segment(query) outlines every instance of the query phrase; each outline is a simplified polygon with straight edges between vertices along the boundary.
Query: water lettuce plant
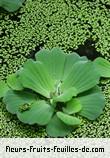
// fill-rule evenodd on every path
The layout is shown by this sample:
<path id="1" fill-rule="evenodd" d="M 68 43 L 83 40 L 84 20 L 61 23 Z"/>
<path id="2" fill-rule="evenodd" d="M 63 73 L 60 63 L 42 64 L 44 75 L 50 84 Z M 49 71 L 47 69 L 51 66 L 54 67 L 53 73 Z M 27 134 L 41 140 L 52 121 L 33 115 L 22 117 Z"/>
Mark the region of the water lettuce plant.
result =
<path id="1" fill-rule="evenodd" d="M 0 0 L 0 7 L 1 7 L 8 11 L 9 12 L 13 12 L 17 10 L 21 7 L 23 2 L 25 1 L 23 0 Z"/>
<path id="2" fill-rule="evenodd" d="M 42 50 L 38 52 L 35 56 L 36 60 L 28 59 L 20 69 L 15 73 L 8 76 L 6 82 L 2 81 L 0 83 L 0 96 L 5 104 L 8 111 L 13 114 L 16 114 L 19 120 L 24 123 L 32 125 L 32 124 L 45 125 L 48 135 L 54 137 L 63 137 L 70 133 L 74 129 L 81 124 L 81 120 L 79 116 L 85 117 L 90 120 L 95 120 L 103 111 L 105 104 L 105 98 L 98 85 L 99 83 L 100 77 L 110 77 L 110 63 L 106 60 L 100 57 L 92 61 L 88 60 L 85 56 L 81 58 L 78 54 L 74 53 L 69 54 L 65 53 L 61 49 L 57 48 L 53 48 L 52 50 Z"/>

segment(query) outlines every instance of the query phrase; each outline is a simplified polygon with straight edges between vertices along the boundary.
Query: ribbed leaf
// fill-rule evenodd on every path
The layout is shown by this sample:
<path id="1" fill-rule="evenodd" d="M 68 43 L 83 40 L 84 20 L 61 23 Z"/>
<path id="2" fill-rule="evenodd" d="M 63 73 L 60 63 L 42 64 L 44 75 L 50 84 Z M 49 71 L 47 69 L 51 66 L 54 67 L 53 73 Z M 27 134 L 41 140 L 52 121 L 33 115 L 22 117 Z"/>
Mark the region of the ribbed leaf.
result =
<path id="1" fill-rule="evenodd" d="M 44 50 L 42 50 L 36 54 L 36 60 L 38 60 L 42 62 L 43 64 L 44 62 L 44 64 L 52 78 L 56 80 L 61 80 L 63 74 L 64 68 L 65 59 L 65 55 L 61 49 L 57 48 L 54 48 L 50 51 Z"/>
<path id="2" fill-rule="evenodd" d="M 8 85 L 4 82 L 6 81 L 0 81 L 0 98 L 4 97 L 6 93 L 9 89 Z"/>
<path id="3" fill-rule="evenodd" d="M 23 88 L 23 87 L 20 82 L 17 75 L 16 74 L 12 74 L 8 76 L 7 79 L 7 83 L 10 88 L 14 90 L 22 90 Z"/>
<path id="4" fill-rule="evenodd" d="M 71 132 L 73 128 L 72 127 L 65 124 L 56 116 L 58 115 L 54 115 L 52 119 L 50 121 L 46 128 L 46 130 L 49 136 L 54 137 L 64 137 L 65 136 Z"/>
<path id="5" fill-rule="evenodd" d="M 80 124 L 81 122 L 79 119 L 70 115 L 66 114 L 62 112 L 57 112 L 57 117 L 66 124 L 71 126 L 75 126 Z"/>
<path id="6" fill-rule="evenodd" d="M 66 90 L 64 91 L 66 92 L 64 92 L 60 95 L 56 97 L 52 98 L 55 100 L 53 101 L 60 102 L 66 102 L 70 100 L 72 100 L 70 99 L 74 96 L 77 96 L 77 90 L 73 87 L 70 88 Z"/>
<path id="7" fill-rule="evenodd" d="M 24 104 L 27 103 L 29 104 L 35 102 L 36 100 L 36 95 L 35 95 L 31 92 L 22 91 L 18 92 L 17 91 L 9 90 L 6 94 L 3 100 L 6 105 L 7 110 L 11 113 L 16 114 L 19 108 L 19 106 Z"/>
<path id="8" fill-rule="evenodd" d="M 95 66 L 97 71 L 99 72 L 100 76 L 105 77 L 110 77 L 110 62 L 100 57 L 98 58 L 96 58 L 93 63 L 94 63 Z"/>
<path id="9" fill-rule="evenodd" d="M 59 84 L 58 85 L 58 86 L 55 86 L 55 89 L 59 86 L 59 88 L 61 87 L 63 81 L 71 72 L 71 70 L 76 62 L 79 61 L 87 62 L 88 59 L 85 57 L 81 57 L 75 53 L 68 54 L 64 54 L 62 50 L 57 48 L 53 48 L 52 51 L 46 50 L 42 50 L 36 54 L 36 60 L 40 61 L 44 64 L 52 78 L 56 80 L 56 84 L 54 85 L 57 85 L 58 81 L 60 83 L 60 87 Z M 54 97 L 55 102 L 56 101 L 63 102 L 69 101 L 72 97 L 77 95 L 77 93 L 74 86 L 72 86 L 62 89 L 61 94 L 60 94 L 56 97 Z"/>
<path id="10" fill-rule="evenodd" d="M 72 99 L 68 102 L 67 103 L 66 107 L 63 108 L 63 111 L 68 114 L 73 114 L 79 112 L 82 108 L 82 107 L 78 99 L 74 98 Z"/>
<path id="11" fill-rule="evenodd" d="M 82 60 L 80 61 L 85 61 L 89 60 L 85 57 L 81 57 L 77 54 L 76 53 L 66 54 L 66 53 L 64 54 L 62 50 L 58 48 L 53 48 L 51 51 L 47 50 L 43 50 L 39 51 L 36 55 L 36 60 L 38 60 L 44 63 L 47 69 L 50 73 L 51 76 L 56 80 L 64 80 L 65 78 L 69 73 L 71 69 L 76 62 Z"/>
<path id="12" fill-rule="evenodd" d="M 53 91 L 54 87 L 54 82 L 49 75 L 46 69 L 45 70 L 45 65 L 44 65 L 40 62 L 35 62 L 32 60 L 28 60 L 25 64 L 23 69 L 19 74 L 19 78 L 23 86 L 24 87 L 29 88 L 42 95 L 48 98 L 50 98 L 50 92 Z"/>
<path id="13" fill-rule="evenodd" d="M 85 57 L 81 57 L 77 54 L 76 53 L 72 53 L 70 54 L 66 54 L 66 57 L 64 66 L 64 70 L 62 80 L 66 80 L 65 79 L 71 71 L 72 67 L 73 69 L 74 64 L 78 62 L 79 61 L 87 61 L 89 60 Z"/>
<path id="14" fill-rule="evenodd" d="M 95 120 L 102 112 L 105 105 L 105 101 L 104 96 L 99 89 L 100 88 L 95 88 L 91 90 L 86 92 L 87 93 L 82 94 L 84 95 L 77 98 L 80 103 L 82 106 L 82 108 L 80 112 L 78 113 L 81 115 L 91 120 Z"/>
<path id="15" fill-rule="evenodd" d="M 53 114 L 54 110 L 53 108 L 44 101 L 36 101 L 35 103 L 31 104 L 31 108 L 28 110 L 23 112 L 19 112 L 18 110 L 17 115 L 19 119 L 19 120 L 25 123 L 31 124 L 35 124 L 36 123 L 40 125 L 46 125 L 50 120 Z"/>
<path id="16" fill-rule="evenodd" d="M 75 64 L 74 65 L 71 71 L 68 75 L 64 82 L 63 83 L 61 88 L 62 90 L 63 91 L 71 87 L 75 87 L 78 93 L 80 93 L 89 89 L 93 87 L 99 82 L 99 78 L 100 78 L 96 71 L 95 72 L 94 67 L 92 63 L 93 62 L 88 61 L 90 62 L 84 61 L 80 61 Z"/>

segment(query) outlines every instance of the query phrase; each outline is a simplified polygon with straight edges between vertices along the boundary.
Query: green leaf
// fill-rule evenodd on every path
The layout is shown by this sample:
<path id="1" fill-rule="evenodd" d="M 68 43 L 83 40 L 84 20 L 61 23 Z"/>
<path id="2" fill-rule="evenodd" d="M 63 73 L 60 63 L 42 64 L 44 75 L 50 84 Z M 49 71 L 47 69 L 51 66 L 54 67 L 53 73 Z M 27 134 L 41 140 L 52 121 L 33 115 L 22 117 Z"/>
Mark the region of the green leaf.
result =
<path id="1" fill-rule="evenodd" d="M 105 105 L 105 101 L 104 96 L 100 90 L 100 89 L 96 87 L 97 88 L 93 88 L 93 89 L 86 92 L 81 96 L 77 98 L 80 102 L 80 103 L 82 106 L 82 108 L 80 112 L 79 113 L 80 115 L 85 117 L 91 120 L 95 120 L 103 111 L 103 109 Z"/>
<path id="2" fill-rule="evenodd" d="M 76 62 L 77 63 L 78 61 L 81 61 L 81 67 L 83 62 L 84 63 L 87 62 L 89 60 L 86 57 L 81 57 L 75 53 L 71 53 L 71 54 L 65 54 L 63 52 L 61 49 L 55 48 L 52 49 L 52 51 L 49 51 L 49 50 L 42 50 L 36 54 L 36 60 L 41 61 L 45 65 L 46 68 L 53 79 L 57 81 L 55 82 L 56 84 L 55 85 L 59 82 L 60 84 L 59 88 L 61 88 L 61 90 L 60 93 L 58 93 L 56 94 L 56 90 L 55 93 L 57 97 L 54 97 L 54 99 L 55 101 L 59 101 L 59 102 L 66 102 L 66 101 L 69 101 L 73 96 L 76 96 L 78 91 L 80 90 L 78 89 L 78 91 L 77 91 L 77 89 L 75 90 L 76 87 L 75 87 L 76 85 L 74 84 L 74 82 L 73 82 L 73 85 L 70 84 L 68 88 L 68 83 L 70 83 L 70 81 L 68 81 L 71 78 L 67 79 L 68 77 L 71 74 L 71 69 L 73 69 L 74 66 Z M 66 83 L 67 87 L 65 88 L 65 83 L 63 84 L 63 82 L 67 82 L 65 81 L 66 79 L 66 78 L 68 83 Z M 61 87 L 63 87 L 62 84 L 64 85 L 64 88 L 61 88 Z M 58 86 L 55 87 L 56 89 L 58 89 Z M 72 73 L 72 75 L 74 75 L 74 73 Z M 71 76 L 73 78 L 73 76 Z M 90 86 L 91 89 L 91 86 Z"/>
<path id="3" fill-rule="evenodd" d="M 63 111 L 68 114 L 73 114 L 79 112 L 82 108 L 82 107 L 78 99 L 74 98 L 72 99 L 68 102 L 67 103 L 66 107 L 63 108 Z"/>
<path id="4" fill-rule="evenodd" d="M 80 124 L 81 122 L 79 119 L 70 115 L 66 114 L 62 112 L 57 112 L 57 117 L 66 124 L 71 126 L 75 126 Z"/>
<path id="5" fill-rule="evenodd" d="M 6 105 L 7 110 L 11 113 L 14 114 L 16 114 L 19 109 L 19 106 L 24 104 L 26 103 L 30 104 L 36 101 L 36 95 L 31 92 L 22 91 L 18 91 L 17 93 L 17 91 L 9 90 L 6 94 L 3 100 L 3 101 Z"/>
<path id="6" fill-rule="evenodd" d="M 0 81 L 0 98 L 4 97 L 6 93 L 9 89 L 8 85 L 4 82 L 6 81 Z"/>
<path id="7" fill-rule="evenodd" d="M 33 60 L 29 60 L 24 64 L 24 68 L 19 72 L 19 79 L 23 86 L 23 87 L 28 88 L 29 88 L 42 95 L 48 98 L 50 98 L 50 92 L 54 90 L 54 82 L 49 75 L 46 69 L 45 70 L 45 65 L 38 61 L 39 62 L 34 62 Z"/>
<path id="8" fill-rule="evenodd" d="M 54 137 L 63 137 L 70 133 L 71 132 L 73 128 L 72 127 L 67 125 L 60 120 L 57 116 L 58 115 L 54 115 L 52 119 L 50 121 L 46 128 L 46 132 L 47 132 L 49 136 Z"/>
<path id="9" fill-rule="evenodd" d="M 77 61 L 80 61 L 87 62 L 88 59 L 85 57 L 80 57 L 78 54 L 74 53 L 68 54 L 64 54 L 62 50 L 57 48 L 53 48 L 52 51 L 46 50 L 42 50 L 36 54 L 36 60 L 40 61 L 44 64 L 52 78 L 57 81 L 56 82 L 55 85 L 57 85 L 57 83 L 60 83 L 60 86 L 55 86 L 55 89 L 57 89 L 61 87 L 62 83 L 63 80 L 67 77 L 70 72 L 71 74 L 71 70 L 74 65 Z M 69 101 L 72 97 L 77 95 L 77 92 L 74 86 L 70 86 L 69 88 L 63 89 L 61 90 L 60 95 L 58 92 L 57 95 L 55 90 L 56 97 L 54 97 L 55 102 L 56 101 L 63 102 Z"/>
<path id="10" fill-rule="evenodd" d="M 17 74 L 12 74 L 7 77 L 7 82 L 8 86 L 14 90 L 22 90 L 23 88 L 23 87 L 20 82 L 18 77 Z"/>
<path id="11" fill-rule="evenodd" d="M 53 48 L 51 51 L 47 50 L 42 50 L 36 54 L 36 60 L 38 60 L 42 62 L 45 66 L 52 78 L 56 80 L 60 80 L 62 78 L 64 67 L 65 59 L 65 55 L 63 51 L 61 49 L 57 48 Z"/>
<path id="12" fill-rule="evenodd" d="M 56 80 L 64 80 L 67 75 L 70 71 L 73 66 L 76 62 L 82 60 L 80 61 L 85 61 L 89 60 L 85 57 L 81 57 L 77 54 L 75 53 L 67 54 L 63 52 L 60 48 L 53 48 L 51 51 L 47 50 L 43 50 L 39 51 L 36 55 L 36 60 L 42 61 L 41 62 L 45 65 L 51 76 L 52 77 Z"/>
<path id="13" fill-rule="evenodd" d="M 110 62 L 105 59 L 104 59 L 100 57 L 99 57 L 95 59 L 93 63 L 94 63 L 94 67 L 95 66 L 97 71 L 99 72 L 100 76 L 105 77 L 110 77 Z"/>
<path id="14" fill-rule="evenodd" d="M 64 91 L 66 92 L 64 92 L 60 95 L 53 98 L 55 100 L 53 101 L 60 102 L 66 102 L 72 99 L 72 97 L 77 95 L 77 90 L 73 87 L 70 88 L 66 90 Z"/>
<path id="15" fill-rule="evenodd" d="M 31 103 L 31 108 L 28 110 L 23 112 L 19 112 L 18 110 L 17 115 L 20 121 L 26 123 L 30 124 L 34 124 L 36 123 L 40 125 L 46 125 L 50 120 L 53 114 L 54 110 L 53 108 L 44 101 L 38 101 L 34 102 L 32 105 Z"/>
<path id="16" fill-rule="evenodd" d="M 23 0 L 0 0 L 0 7 L 2 7 L 6 10 L 10 12 L 13 12 L 17 10 L 21 7 L 23 2 L 25 1 Z"/>
<path id="17" fill-rule="evenodd" d="M 65 79 L 71 71 L 72 67 L 73 69 L 74 64 L 78 62 L 79 61 L 87 61 L 89 60 L 85 57 L 81 57 L 77 54 L 75 53 L 71 53 L 69 54 L 65 54 L 66 57 L 64 66 L 64 70 L 62 80 L 66 80 Z"/>
<path id="18" fill-rule="evenodd" d="M 77 91 L 77 93 L 80 93 L 90 89 L 99 83 L 99 79 L 100 77 L 98 73 L 94 69 L 93 63 L 89 61 L 88 62 L 86 61 L 80 61 L 75 64 L 74 65 L 71 71 L 66 78 L 64 82 L 63 82 L 61 87 L 62 91 L 63 91 L 71 87 L 75 87 Z"/>

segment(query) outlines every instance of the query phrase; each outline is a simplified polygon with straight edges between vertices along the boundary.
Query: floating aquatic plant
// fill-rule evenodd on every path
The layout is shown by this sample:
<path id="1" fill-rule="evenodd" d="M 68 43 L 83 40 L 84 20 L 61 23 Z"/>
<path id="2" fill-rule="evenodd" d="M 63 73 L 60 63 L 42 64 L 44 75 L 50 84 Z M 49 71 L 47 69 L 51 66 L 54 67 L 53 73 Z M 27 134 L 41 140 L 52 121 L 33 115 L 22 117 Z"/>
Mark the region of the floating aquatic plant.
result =
<path id="1" fill-rule="evenodd" d="M 89 60 L 85 57 L 81 57 L 75 53 L 68 54 L 63 52 L 60 48 L 54 48 L 51 50 L 42 50 L 38 52 L 35 56 L 36 60 L 28 59 L 24 64 L 22 68 L 21 68 L 14 74 L 8 75 L 6 83 L 3 81 L 0 82 L 0 97 L 3 97 L 3 101 L 6 105 L 7 110 L 12 114 L 16 114 L 19 120 L 24 123 L 32 125 L 32 124 L 45 125 L 48 135 L 55 137 L 61 136 L 61 137 L 65 136 L 81 124 L 80 116 L 84 117 L 90 120 L 95 120 L 103 111 L 105 104 L 105 99 L 98 85 L 100 77 L 110 77 L 110 63 L 104 59 L 100 57 L 92 61 Z"/>

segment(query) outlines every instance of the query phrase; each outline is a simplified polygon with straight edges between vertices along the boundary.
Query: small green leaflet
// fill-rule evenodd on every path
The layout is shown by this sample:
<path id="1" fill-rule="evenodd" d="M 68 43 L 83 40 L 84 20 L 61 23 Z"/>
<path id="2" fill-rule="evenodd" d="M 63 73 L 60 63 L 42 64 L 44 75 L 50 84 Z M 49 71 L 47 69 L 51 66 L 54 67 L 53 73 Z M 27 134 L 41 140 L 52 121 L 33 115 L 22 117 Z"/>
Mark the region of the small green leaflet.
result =
<path id="1" fill-rule="evenodd" d="M 72 116 L 64 113 L 62 112 L 57 112 L 57 117 L 66 124 L 72 126 L 74 126 L 75 124 L 75 126 L 80 124 L 82 122 L 77 118 Z"/>
<path id="2" fill-rule="evenodd" d="M 82 105 L 81 104 L 77 98 L 75 98 L 71 99 L 68 103 L 67 101 L 66 107 L 63 108 L 63 112 L 67 113 L 68 114 L 73 114 L 78 112 L 82 109 Z"/>

